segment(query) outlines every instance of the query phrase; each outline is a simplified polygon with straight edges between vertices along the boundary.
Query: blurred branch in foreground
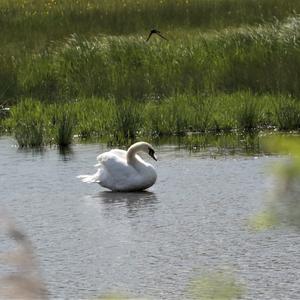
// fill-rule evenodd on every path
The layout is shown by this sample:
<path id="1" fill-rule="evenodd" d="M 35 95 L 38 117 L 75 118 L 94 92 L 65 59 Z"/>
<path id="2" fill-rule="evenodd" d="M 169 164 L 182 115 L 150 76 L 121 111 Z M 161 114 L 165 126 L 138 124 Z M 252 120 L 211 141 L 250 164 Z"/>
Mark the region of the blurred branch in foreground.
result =
<path id="1" fill-rule="evenodd" d="M 241 298 L 244 294 L 245 290 L 244 286 L 236 280 L 235 276 L 231 272 L 225 271 L 217 271 L 213 272 L 207 273 L 193 280 L 188 291 L 192 299 L 207 300 L 224 300 L 237 299 Z"/>
<path id="2" fill-rule="evenodd" d="M 272 174 L 274 177 L 275 182 L 274 187 L 269 196 L 265 210 L 265 211 L 259 214 L 253 218 L 251 224 L 256 229 L 265 229 L 277 225 L 288 225 L 300 229 L 300 140 L 299 136 L 286 137 L 284 136 L 277 136 L 275 137 L 271 137 L 265 138 L 263 142 L 265 148 L 268 152 L 286 156 L 286 160 L 279 163 L 272 169 Z"/>
<path id="3" fill-rule="evenodd" d="M 1 272 L 0 283 L 0 299 L 47 299 L 47 291 L 44 285 L 41 281 L 37 268 L 34 257 L 31 243 L 27 237 L 18 229 L 10 218 L 2 211 L 0 211 L 0 234 L 5 236 L 10 245 L 13 240 L 16 245 L 13 250 L 9 249 L 6 253 L 0 253 L 0 262 L 8 267 L 9 273 L 4 275 Z"/>

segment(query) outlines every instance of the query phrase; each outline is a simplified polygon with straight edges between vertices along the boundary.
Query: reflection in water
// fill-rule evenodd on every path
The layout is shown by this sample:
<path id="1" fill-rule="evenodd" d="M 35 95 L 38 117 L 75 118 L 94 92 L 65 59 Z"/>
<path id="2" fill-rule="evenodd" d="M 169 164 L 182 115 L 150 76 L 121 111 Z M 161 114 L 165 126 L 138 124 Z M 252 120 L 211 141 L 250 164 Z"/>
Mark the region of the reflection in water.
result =
<path id="1" fill-rule="evenodd" d="M 45 154 L 46 152 L 46 148 L 42 147 L 34 148 L 25 148 L 27 147 L 20 148 L 20 146 L 17 150 L 17 153 L 24 154 L 30 154 L 33 156 L 31 157 L 41 156 Z"/>
<path id="2" fill-rule="evenodd" d="M 102 198 L 105 203 L 111 203 L 126 202 L 130 203 L 145 202 L 154 202 L 152 201 L 157 199 L 155 193 L 147 191 L 133 192 L 124 192 L 124 193 L 108 191 L 102 191 L 98 194 L 100 198 Z"/>
<path id="3" fill-rule="evenodd" d="M 159 137 L 147 137 L 147 141 L 156 146 L 162 146 L 171 145 L 179 150 L 183 149 L 192 152 L 200 152 L 207 156 L 207 153 L 217 155 L 233 155 L 238 154 L 247 155 L 260 154 L 263 150 L 260 141 L 261 138 L 258 132 L 245 133 L 241 132 L 232 132 L 228 133 L 190 133 L 183 136 L 179 135 L 175 136 Z M 141 140 L 139 139 L 134 141 L 130 140 L 114 141 L 110 139 L 108 141 L 107 137 L 104 137 L 99 140 L 92 139 L 88 142 L 96 142 L 105 143 L 108 148 L 114 148 L 115 146 L 127 148 L 133 143 Z M 80 142 L 87 142 L 87 140 L 83 140 Z"/>
<path id="4" fill-rule="evenodd" d="M 262 152 L 260 144 L 260 137 L 258 133 L 257 132 L 245 134 L 246 133 L 214 134 L 195 134 L 197 135 L 192 134 L 188 136 L 183 138 L 181 142 L 189 151 L 196 152 L 207 152 L 212 153 L 216 155 L 233 155 L 238 154 L 249 155 L 258 154 Z"/>
<path id="5" fill-rule="evenodd" d="M 56 149 L 62 161 L 68 161 L 72 159 L 74 155 L 74 152 L 72 147 L 71 146 L 63 147 L 55 147 L 57 146 L 49 147 L 43 147 L 31 148 L 25 147 L 21 148 L 16 146 L 17 148 L 17 153 L 22 154 L 28 155 L 32 155 L 32 157 L 36 157 L 38 156 L 40 157 L 44 155 L 52 148 Z"/>
<path id="6" fill-rule="evenodd" d="M 159 162 L 156 166 L 160 177 L 151 192 L 123 193 L 103 192 L 98 185 L 82 185 L 75 176 L 88 170 L 90 163 L 98 153 L 107 150 L 103 144 L 73 146 L 74 156 L 65 164 L 60 157 L 58 148 L 46 148 L 46 155 L 31 157 L 31 151 L 16 151 L 9 139 L 0 139 L 0 206 L 4 205 L 12 211 L 30 236 L 35 247 L 51 298 L 64 299 L 92 299 L 101 294 L 112 291 L 127 292 L 136 296 L 150 295 L 154 299 L 185 299 L 186 285 L 191 277 L 196 279 L 195 292 L 207 293 L 213 288 L 217 291 L 230 290 L 230 295 L 239 296 L 239 277 L 234 281 L 227 277 L 218 277 L 214 286 L 210 277 L 203 274 L 202 269 L 210 270 L 216 266 L 232 265 L 247 287 L 247 294 L 242 296 L 248 299 L 298 299 L 300 292 L 298 281 L 300 265 L 299 254 L 300 234 L 289 228 L 259 233 L 248 231 L 245 222 L 249 216 L 262 208 L 262 198 L 267 190 L 273 188 L 275 184 L 265 186 L 266 166 L 282 159 L 275 157 L 266 156 L 250 157 L 226 157 L 214 160 L 206 156 L 209 151 L 219 150 L 217 146 L 203 153 L 201 149 L 189 152 L 174 144 L 158 147 Z M 226 141 L 219 137 L 220 148 Z M 1 240 L 0 251 L 6 244 Z M 197 270 L 201 270 L 202 276 L 198 278 Z"/>
<path id="7" fill-rule="evenodd" d="M 118 192 L 103 191 L 98 193 L 98 196 L 102 201 L 104 203 L 108 206 L 110 205 L 114 206 L 120 204 L 125 203 L 129 210 L 129 211 L 133 212 L 138 210 L 140 209 L 144 209 L 147 207 L 153 207 L 153 205 L 157 202 L 157 198 L 155 194 L 155 193 L 147 191 L 122 193 Z"/>
<path id="8" fill-rule="evenodd" d="M 74 151 L 73 151 L 72 147 L 68 146 L 69 147 L 58 147 L 58 149 L 60 156 L 62 159 L 62 161 L 67 161 L 71 160 L 74 155 Z"/>

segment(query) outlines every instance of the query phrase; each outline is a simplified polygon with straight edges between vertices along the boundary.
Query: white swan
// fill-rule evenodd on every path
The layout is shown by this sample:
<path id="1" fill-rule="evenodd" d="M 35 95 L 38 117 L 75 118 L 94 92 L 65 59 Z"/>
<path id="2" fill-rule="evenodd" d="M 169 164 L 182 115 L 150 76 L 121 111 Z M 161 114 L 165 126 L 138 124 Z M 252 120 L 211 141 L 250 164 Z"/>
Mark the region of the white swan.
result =
<path id="1" fill-rule="evenodd" d="M 156 172 L 153 166 L 142 159 L 136 152 L 146 152 L 155 160 L 157 160 L 153 147 L 149 144 L 145 142 L 137 142 L 131 146 L 127 151 L 116 149 L 100 154 L 97 158 L 98 162 L 95 166 L 100 168 L 94 175 L 82 175 L 78 176 L 83 182 L 92 183 L 99 183 L 100 185 L 113 191 L 139 191 L 147 189 L 155 183 L 157 176 Z"/>

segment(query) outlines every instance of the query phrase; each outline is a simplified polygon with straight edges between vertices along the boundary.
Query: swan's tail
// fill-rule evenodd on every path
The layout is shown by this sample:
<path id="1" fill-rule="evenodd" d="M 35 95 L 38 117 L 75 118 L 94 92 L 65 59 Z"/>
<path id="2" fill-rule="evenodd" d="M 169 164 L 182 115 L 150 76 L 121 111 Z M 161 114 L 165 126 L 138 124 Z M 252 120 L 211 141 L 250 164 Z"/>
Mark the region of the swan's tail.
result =
<path id="1" fill-rule="evenodd" d="M 76 177 L 80 179 L 81 179 L 82 182 L 89 183 L 99 183 L 100 181 L 100 168 L 95 174 L 91 175 L 80 175 Z"/>

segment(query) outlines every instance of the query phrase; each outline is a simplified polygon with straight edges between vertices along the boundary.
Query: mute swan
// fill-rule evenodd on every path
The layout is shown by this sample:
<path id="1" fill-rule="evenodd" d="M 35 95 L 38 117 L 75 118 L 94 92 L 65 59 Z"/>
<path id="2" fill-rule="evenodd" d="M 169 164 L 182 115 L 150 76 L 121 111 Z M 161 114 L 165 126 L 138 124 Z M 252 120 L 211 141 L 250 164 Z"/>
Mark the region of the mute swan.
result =
<path id="1" fill-rule="evenodd" d="M 126 192 L 133 191 L 139 191 L 147 189 L 155 183 L 157 176 L 156 172 L 153 166 L 142 159 L 136 152 L 146 152 L 155 160 L 157 160 L 153 147 L 149 144 L 145 142 L 137 142 L 129 147 L 128 151 L 118 149 L 114 149 L 101 154 L 97 158 L 98 164 L 94 166 L 99 167 L 97 172 L 93 175 L 82 175 L 78 176 L 83 182 L 92 183 L 99 183 L 100 185 L 113 191 L 122 191 Z"/>

